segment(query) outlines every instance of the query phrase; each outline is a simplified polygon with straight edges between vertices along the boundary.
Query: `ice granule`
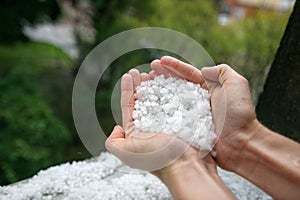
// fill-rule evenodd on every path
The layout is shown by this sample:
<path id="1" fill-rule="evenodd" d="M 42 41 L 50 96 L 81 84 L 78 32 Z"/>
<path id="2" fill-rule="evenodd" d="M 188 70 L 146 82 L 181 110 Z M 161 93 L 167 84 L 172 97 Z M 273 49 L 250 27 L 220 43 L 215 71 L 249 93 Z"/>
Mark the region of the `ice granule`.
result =
<path id="1" fill-rule="evenodd" d="M 84 161 L 67 163 L 40 171 L 38 174 L 31 178 L 18 183 L 6 186 L 0 187 L 0 199 L 3 200 L 92 200 L 112 200 L 157 199 L 170 199 L 170 195 L 165 185 L 156 177 L 151 174 L 132 169 L 124 168 L 125 167 L 120 160 L 113 155 L 107 152 L 103 152 L 100 156 Z"/>
<path id="2" fill-rule="evenodd" d="M 51 167 L 40 172 L 32 178 L 13 184 L 6 186 L 0 186 L 0 199 L 3 200 L 91 200 L 89 199 L 98 200 L 134 200 L 143 199 L 170 200 L 172 199 L 166 186 L 156 177 L 147 172 L 144 172 L 134 169 L 127 168 L 120 160 L 110 153 L 106 152 L 102 152 L 100 156 L 88 160 L 62 164 L 58 166 Z M 254 185 L 237 175 L 218 168 L 218 172 L 222 179 L 232 192 L 236 195 L 237 199 L 246 200 L 268 200 L 273 199 Z"/>
<path id="3" fill-rule="evenodd" d="M 157 76 L 152 80 L 142 82 L 136 89 L 135 96 L 135 104 L 132 116 L 134 120 L 135 130 L 132 134 L 136 134 L 139 132 L 146 132 L 161 133 L 171 135 L 175 135 L 189 144 L 201 150 L 212 150 L 216 135 L 214 131 L 214 125 L 212 119 L 210 104 L 210 95 L 207 90 L 203 89 L 200 85 L 189 82 L 185 80 L 177 79 L 173 77 L 165 78 L 162 76 Z"/>

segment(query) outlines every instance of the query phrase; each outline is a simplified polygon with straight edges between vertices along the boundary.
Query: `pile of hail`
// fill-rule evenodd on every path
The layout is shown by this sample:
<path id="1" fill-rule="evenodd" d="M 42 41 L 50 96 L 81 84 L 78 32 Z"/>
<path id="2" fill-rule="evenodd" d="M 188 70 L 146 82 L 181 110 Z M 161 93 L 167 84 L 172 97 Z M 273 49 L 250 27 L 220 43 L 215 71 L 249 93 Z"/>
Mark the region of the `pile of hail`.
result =
<path id="1" fill-rule="evenodd" d="M 212 120 L 212 116 L 210 104 L 210 94 L 199 85 L 185 80 L 177 79 L 173 77 L 165 78 L 162 76 L 157 76 L 152 80 L 144 81 L 136 88 L 135 97 L 136 99 L 132 116 L 134 120 L 135 130 L 133 134 L 144 132 L 161 133 L 175 136 L 185 141 L 189 144 L 201 150 L 212 150 L 216 135 L 214 131 L 214 125 Z"/>

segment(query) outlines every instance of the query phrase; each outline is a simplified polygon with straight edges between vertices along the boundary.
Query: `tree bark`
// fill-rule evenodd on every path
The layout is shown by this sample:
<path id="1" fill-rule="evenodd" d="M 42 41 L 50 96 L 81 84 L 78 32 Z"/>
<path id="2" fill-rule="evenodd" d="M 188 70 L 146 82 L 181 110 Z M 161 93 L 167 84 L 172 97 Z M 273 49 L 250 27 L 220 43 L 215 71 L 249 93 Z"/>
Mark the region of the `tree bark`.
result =
<path id="1" fill-rule="evenodd" d="M 284 34 L 272 65 L 267 79 L 265 84 L 263 93 L 260 95 L 256 110 L 258 119 L 266 126 L 273 130 L 300 142 L 300 0 L 297 0 L 295 4 L 294 9 L 290 17 Z"/>

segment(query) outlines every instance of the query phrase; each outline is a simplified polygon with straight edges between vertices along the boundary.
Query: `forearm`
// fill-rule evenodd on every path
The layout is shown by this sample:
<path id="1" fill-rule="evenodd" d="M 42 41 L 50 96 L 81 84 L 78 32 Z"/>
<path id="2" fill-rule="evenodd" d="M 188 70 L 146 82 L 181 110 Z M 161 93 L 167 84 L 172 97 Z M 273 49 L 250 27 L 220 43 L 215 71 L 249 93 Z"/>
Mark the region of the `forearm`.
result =
<path id="1" fill-rule="evenodd" d="M 256 121 L 253 127 L 238 134 L 236 137 L 240 137 L 240 143 L 245 144 L 239 155 L 235 158 L 235 162 L 231 163 L 237 166 L 231 166 L 234 172 L 244 177 L 261 188 L 276 199 L 296 199 L 300 197 L 300 144 L 297 143 L 287 138 L 269 130 Z M 244 139 L 248 139 L 248 141 L 241 141 Z"/>
<path id="2" fill-rule="evenodd" d="M 226 187 L 221 181 L 216 178 L 202 172 L 200 172 L 196 169 L 191 170 L 189 169 L 181 173 L 174 174 L 163 182 L 167 185 L 172 196 L 175 200 L 180 199 L 188 200 L 201 199 L 236 199 L 233 195 Z"/>
<path id="3" fill-rule="evenodd" d="M 224 184 L 213 168 L 209 167 L 205 167 L 198 158 L 196 159 L 191 159 L 181 160 L 179 164 L 174 165 L 167 170 L 166 170 L 158 176 L 164 183 L 168 188 L 173 198 L 176 199 L 192 200 L 197 199 L 236 199 L 231 192 Z"/>

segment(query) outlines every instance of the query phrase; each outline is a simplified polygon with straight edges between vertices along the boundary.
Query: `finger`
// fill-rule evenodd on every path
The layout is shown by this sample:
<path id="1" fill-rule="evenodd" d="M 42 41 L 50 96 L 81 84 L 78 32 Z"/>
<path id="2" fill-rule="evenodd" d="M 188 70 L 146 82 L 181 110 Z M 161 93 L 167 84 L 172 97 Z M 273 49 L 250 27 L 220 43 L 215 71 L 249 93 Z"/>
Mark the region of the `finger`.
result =
<path id="1" fill-rule="evenodd" d="M 125 128 L 125 137 L 128 136 L 128 135 L 133 133 L 135 129 L 134 123 L 132 122 L 130 122 L 126 124 L 124 130 Z"/>
<path id="2" fill-rule="evenodd" d="M 175 72 L 181 76 L 185 79 L 188 80 L 197 84 L 202 84 L 204 81 L 200 70 L 193 66 L 189 64 L 183 62 L 175 58 L 168 56 L 163 56 L 161 59 L 161 64 L 167 67 L 168 69 L 173 71 L 174 72 Z"/>
<path id="3" fill-rule="evenodd" d="M 205 67 L 201 69 L 201 71 L 203 76 L 206 81 L 215 82 L 222 84 L 219 80 L 220 70 L 218 66 L 214 66 L 216 67 Z"/>
<path id="4" fill-rule="evenodd" d="M 247 80 L 244 77 L 239 74 L 233 69 L 229 66 L 225 64 L 221 64 L 216 67 L 219 69 L 219 75 L 220 73 L 218 80 L 221 85 L 226 84 L 224 83 L 229 82 L 237 80 Z"/>
<path id="5" fill-rule="evenodd" d="M 122 118 L 122 122 L 123 128 L 128 122 L 132 121 L 132 113 L 134 109 L 134 100 L 135 102 L 134 96 L 133 79 L 131 75 L 127 74 L 124 74 L 121 80 L 121 104 Z"/>
<path id="6" fill-rule="evenodd" d="M 140 74 L 138 70 L 136 69 L 131 69 L 129 72 L 130 76 L 131 75 L 133 79 L 133 85 L 134 91 L 138 85 L 139 86 L 141 81 L 140 76 Z"/>
<path id="7" fill-rule="evenodd" d="M 239 78 L 243 77 L 240 75 L 227 65 L 223 64 L 213 67 L 205 67 L 201 70 L 203 77 L 205 80 L 207 86 L 210 90 L 219 85 L 222 85 L 233 80 L 236 80 L 237 76 Z"/>
<path id="8" fill-rule="evenodd" d="M 141 81 L 146 81 L 150 80 L 150 75 L 146 73 L 141 73 L 140 76 Z"/>
<path id="9" fill-rule="evenodd" d="M 153 70 L 149 72 L 150 79 L 153 80 L 155 76 L 157 76 L 157 73 L 156 75 L 155 71 L 154 72 Z"/>
<path id="10" fill-rule="evenodd" d="M 111 134 L 107 139 L 105 143 L 105 145 L 106 149 L 110 151 L 112 153 L 114 153 L 116 148 L 122 148 L 124 146 L 125 140 L 125 134 L 123 128 L 119 126 L 115 126 Z"/>
<path id="11" fill-rule="evenodd" d="M 125 138 L 125 133 L 122 127 L 118 125 L 116 125 L 113 130 L 109 137 L 108 136 L 107 140 L 117 139 L 120 139 Z"/>
<path id="12" fill-rule="evenodd" d="M 174 77 L 182 79 L 183 77 L 180 76 L 175 72 L 165 67 L 167 66 L 162 65 L 160 61 L 158 60 L 153 60 L 155 61 L 151 62 L 151 67 L 154 72 L 159 75 L 164 75 L 165 78 L 167 78 L 171 76 Z"/>
<path id="13" fill-rule="evenodd" d="M 221 84 L 219 81 L 219 76 L 220 74 L 219 69 L 216 65 L 216 67 L 205 67 L 201 69 L 202 74 L 205 80 L 205 83 L 207 87 L 210 91 L 214 89 L 213 88 Z"/>
<path id="14" fill-rule="evenodd" d="M 201 84 L 201 86 L 202 88 L 208 90 L 209 90 L 209 89 L 205 81 Z"/>
<path id="15" fill-rule="evenodd" d="M 156 73 L 154 74 L 160 75 L 164 75 L 165 79 L 166 78 L 170 76 L 169 71 L 162 67 L 162 65 L 161 65 L 159 60 L 156 60 L 152 61 L 150 65 L 152 70 Z"/>

